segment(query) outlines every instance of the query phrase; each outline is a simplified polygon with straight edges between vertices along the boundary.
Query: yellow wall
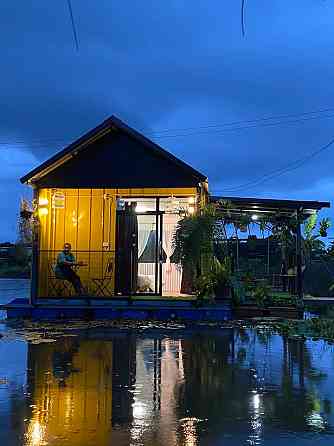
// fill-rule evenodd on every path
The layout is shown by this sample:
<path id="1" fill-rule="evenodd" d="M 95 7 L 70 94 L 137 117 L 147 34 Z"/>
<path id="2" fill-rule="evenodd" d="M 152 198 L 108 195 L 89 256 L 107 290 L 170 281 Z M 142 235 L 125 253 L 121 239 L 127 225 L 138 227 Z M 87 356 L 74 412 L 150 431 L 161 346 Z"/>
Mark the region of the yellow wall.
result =
<path id="1" fill-rule="evenodd" d="M 58 282 L 53 279 L 52 268 L 55 264 L 57 255 L 62 249 L 65 242 L 70 243 L 78 261 L 86 262 L 87 266 L 80 268 L 79 274 L 84 285 L 93 296 L 96 290 L 92 278 L 103 278 L 109 260 L 114 263 L 115 253 L 116 205 L 117 197 L 141 197 L 196 196 L 197 188 L 191 188 L 169 189 L 163 188 L 161 189 L 70 189 L 56 190 L 65 194 L 65 205 L 63 209 L 52 209 L 52 197 L 55 191 L 48 189 L 40 189 L 38 198 L 43 201 L 47 200 L 49 204 L 40 206 L 39 213 L 41 208 L 49 210 L 47 215 L 40 215 L 40 253 L 38 297 L 55 296 L 54 286 Z M 113 277 L 111 287 L 115 287 Z"/>

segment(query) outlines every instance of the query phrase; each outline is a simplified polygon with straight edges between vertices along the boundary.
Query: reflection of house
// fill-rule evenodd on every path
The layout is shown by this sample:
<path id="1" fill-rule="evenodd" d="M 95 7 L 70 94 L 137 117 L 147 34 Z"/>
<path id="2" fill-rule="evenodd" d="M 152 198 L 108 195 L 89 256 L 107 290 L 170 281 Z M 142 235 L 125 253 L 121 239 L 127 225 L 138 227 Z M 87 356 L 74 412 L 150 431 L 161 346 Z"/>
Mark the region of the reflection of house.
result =
<path id="1" fill-rule="evenodd" d="M 32 414 L 26 431 L 27 443 L 35 446 L 39 446 L 47 442 L 65 445 L 78 446 L 85 444 L 109 445 L 111 440 L 118 444 L 120 433 L 112 427 L 125 423 L 127 426 L 132 416 L 132 396 L 124 387 L 130 384 L 131 377 L 135 378 L 135 358 L 131 352 L 135 352 L 128 340 L 107 341 L 87 340 L 79 342 L 72 337 L 68 337 L 57 343 L 48 344 L 30 345 L 28 355 L 28 382 L 30 386 Z"/>
<path id="2" fill-rule="evenodd" d="M 221 444 L 233 437 L 234 444 L 263 443 L 264 431 L 266 440 L 274 444 L 278 433 L 293 432 L 296 438 L 312 431 L 331 434 L 333 419 L 331 407 L 334 401 L 331 371 L 332 351 L 323 348 L 323 344 L 287 339 L 266 331 L 256 331 L 244 329 L 188 330 L 149 334 L 136 334 L 123 331 L 88 332 L 88 337 L 63 337 L 52 343 L 28 344 L 28 357 L 22 348 L 20 362 L 25 365 L 12 371 L 12 380 L 5 392 L 1 389 L 1 420 L 0 433 L 1 445 L 22 444 L 29 446 L 57 445 L 68 446 L 96 445 L 101 446 L 139 444 L 164 446 L 177 445 Z M 24 377 L 27 371 L 27 387 L 23 393 Z M 319 365 L 319 353 L 323 359 Z"/>
<path id="3" fill-rule="evenodd" d="M 206 177 L 132 129 L 116 118 L 111 117 L 20 180 L 25 183 L 32 185 L 39 210 L 39 229 L 35 231 L 33 285 L 33 298 L 68 296 L 73 291 L 68 287 L 63 287 L 55 279 L 53 270 L 56 256 L 66 241 L 71 244 L 77 259 L 86 265 L 80 269 L 80 275 L 91 297 L 108 297 L 118 295 L 148 294 L 172 296 L 181 294 L 182 273 L 172 261 L 172 238 L 175 227 L 182 215 L 193 212 L 198 204 L 205 199 L 207 192 Z"/>

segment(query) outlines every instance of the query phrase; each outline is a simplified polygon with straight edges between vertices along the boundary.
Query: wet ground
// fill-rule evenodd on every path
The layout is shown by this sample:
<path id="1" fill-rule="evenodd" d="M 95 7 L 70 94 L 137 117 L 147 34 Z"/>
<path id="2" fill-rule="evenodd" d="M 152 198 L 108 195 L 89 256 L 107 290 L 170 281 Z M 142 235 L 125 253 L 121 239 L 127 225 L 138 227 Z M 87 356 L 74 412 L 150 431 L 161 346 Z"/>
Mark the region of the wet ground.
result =
<path id="1" fill-rule="evenodd" d="M 102 322 L 90 323 L 74 322 L 60 325 L 50 324 L 0 325 L 0 445 L 12 446 L 76 446 L 181 445 L 185 446 L 208 445 L 334 445 L 334 349 L 324 342 L 289 340 L 265 330 L 260 331 L 246 328 L 218 327 L 189 329 L 181 325 L 164 326 L 140 325 L 131 330 L 124 322 L 123 327 L 104 326 Z"/>

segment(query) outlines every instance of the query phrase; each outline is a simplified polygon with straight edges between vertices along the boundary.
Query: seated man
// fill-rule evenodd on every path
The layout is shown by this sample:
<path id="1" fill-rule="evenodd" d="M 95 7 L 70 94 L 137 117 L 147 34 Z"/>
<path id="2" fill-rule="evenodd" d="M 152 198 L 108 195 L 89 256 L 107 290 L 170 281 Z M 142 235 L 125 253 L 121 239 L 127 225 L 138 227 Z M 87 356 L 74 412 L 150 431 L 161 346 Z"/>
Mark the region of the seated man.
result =
<path id="1" fill-rule="evenodd" d="M 65 243 L 64 246 L 63 251 L 58 254 L 57 258 L 57 262 L 55 270 L 55 275 L 57 279 L 67 280 L 74 286 L 75 292 L 79 295 L 84 295 L 84 290 L 80 278 L 73 269 L 76 266 L 81 266 L 84 264 L 81 262 L 76 262 L 75 257 L 71 251 L 71 243 Z"/>

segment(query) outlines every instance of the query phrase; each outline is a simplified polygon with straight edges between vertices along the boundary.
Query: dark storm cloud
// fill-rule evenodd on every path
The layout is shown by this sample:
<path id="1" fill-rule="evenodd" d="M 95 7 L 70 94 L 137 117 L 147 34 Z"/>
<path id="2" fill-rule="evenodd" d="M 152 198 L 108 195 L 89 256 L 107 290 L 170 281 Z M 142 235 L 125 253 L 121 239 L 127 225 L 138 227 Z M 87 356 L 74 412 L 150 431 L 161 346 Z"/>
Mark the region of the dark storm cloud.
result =
<path id="1" fill-rule="evenodd" d="M 240 26 L 240 5 L 238 1 L 199 0 L 195 2 L 172 0 L 168 2 L 129 0 L 115 1 L 97 0 L 93 2 L 72 0 L 75 19 L 79 37 L 79 52 L 75 51 L 69 15 L 66 2 L 47 2 L 39 0 L 17 4 L 8 0 L 2 0 L 0 8 L 1 41 L 0 143 L 11 146 L 13 160 L 22 158 L 22 149 L 32 155 L 8 174 L 19 175 L 110 115 L 115 114 L 148 134 L 163 129 L 178 129 L 259 118 L 265 116 L 299 113 L 331 107 L 334 94 L 333 35 L 334 4 L 317 0 L 279 0 L 246 2 L 246 37 L 242 38 Z M 185 137 L 175 137 L 181 132 L 171 131 L 165 139 L 156 137 L 156 141 L 209 176 L 212 189 L 244 195 L 301 195 L 308 194 L 309 198 L 329 198 L 333 149 L 323 153 L 293 172 L 252 187 L 233 189 L 237 186 L 253 181 L 274 170 L 285 166 L 321 146 L 334 136 L 333 117 L 283 125 L 221 132 L 196 133 Z"/>

